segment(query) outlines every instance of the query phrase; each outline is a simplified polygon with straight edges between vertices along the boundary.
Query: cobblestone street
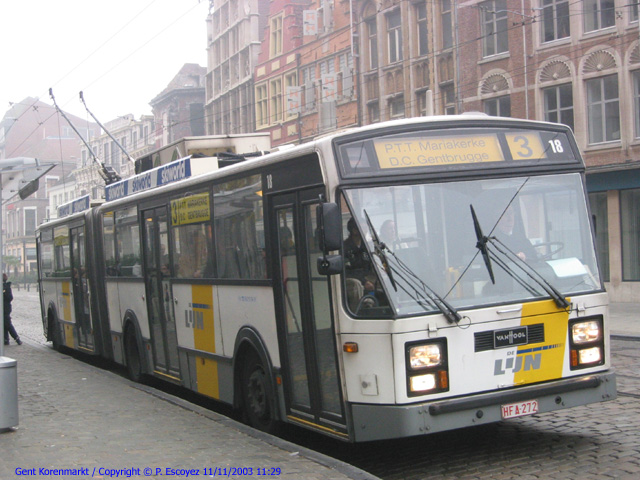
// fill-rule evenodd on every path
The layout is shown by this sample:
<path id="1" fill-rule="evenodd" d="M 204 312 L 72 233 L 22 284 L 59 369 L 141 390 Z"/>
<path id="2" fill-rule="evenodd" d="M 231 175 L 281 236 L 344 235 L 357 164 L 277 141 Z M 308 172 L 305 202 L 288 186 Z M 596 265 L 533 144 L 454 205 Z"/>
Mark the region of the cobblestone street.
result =
<path id="1" fill-rule="evenodd" d="M 356 467 L 348 476 L 358 479 L 361 471 L 386 479 L 532 479 L 597 479 L 608 478 L 635 479 L 640 477 L 640 344 L 637 338 L 616 336 L 612 343 L 612 360 L 617 373 L 618 398 L 612 401 L 478 427 L 401 440 L 354 445 L 345 444 L 295 428 L 285 428 L 284 439 L 310 450 Z M 37 294 L 33 291 L 17 293 L 14 305 L 14 323 L 20 334 L 30 343 L 45 343 L 42 335 Z M 56 413 L 60 407 L 46 400 L 35 387 L 29 390 L 29 402 L 38 407 L 44 416 Z M 59 362 L 88 372 L 93 368 L 62 354 Z M 112 375 L 113 389 L 118 383 L 127 384 L 128 380 Z M 191 436 L 186 436 L 181 444 L 187 450 L 199 446 L 182 444 Z M 194 426 L 202 437 L 207 437 L 206 430 Z M 130 444 L 132 451 L 145 445 Z M 155 461 L 160 462 L 163 455 L 160 451 Z M 318 475 L 328 473 L 319 468 Z M 303 463 L 301 473 L 309 466 Z M 189 409 L 189 403 L 183 402 L 184 408 Z"/>

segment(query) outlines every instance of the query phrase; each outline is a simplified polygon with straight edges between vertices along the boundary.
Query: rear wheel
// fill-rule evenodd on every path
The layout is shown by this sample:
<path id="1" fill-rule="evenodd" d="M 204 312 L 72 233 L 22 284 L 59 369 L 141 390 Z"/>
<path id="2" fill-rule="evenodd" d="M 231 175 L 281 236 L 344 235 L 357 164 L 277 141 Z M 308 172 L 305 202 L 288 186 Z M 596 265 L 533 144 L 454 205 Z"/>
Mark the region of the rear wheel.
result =
<path id="1" fill-rule="evenodd" d="M 259 357 L 255 353 L 251 353 L 245 359 L 242 371 L 242 389 L 243 411 L 246 423 L 259 430 L 270 433 L 275 433 L 278 427 L 278 423 L 275 413 L 275 400 L 273 397 L 268 373 Z"/>
<path id="2" fill-rule="evenodd" d="M 133 381 L 139 383 L 142 381 L 143 374 L 142 369 L 142 363 L 138 346 L 135 334 L 132 329 L 128 329 L 125 335 L 125 352 L 127 371 L 129 378 Z"/>

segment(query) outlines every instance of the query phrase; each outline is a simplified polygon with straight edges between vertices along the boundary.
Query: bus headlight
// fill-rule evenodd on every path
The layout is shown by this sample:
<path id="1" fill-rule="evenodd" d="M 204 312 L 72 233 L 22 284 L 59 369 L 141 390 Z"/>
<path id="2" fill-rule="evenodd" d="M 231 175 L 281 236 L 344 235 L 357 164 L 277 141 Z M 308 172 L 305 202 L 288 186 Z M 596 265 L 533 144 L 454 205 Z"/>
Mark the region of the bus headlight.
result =
<path id="1" fill-rule="evenodd" d="M 440 365 L 442 361 L 442 356 L 440 344 L 429 344 L 425 345 L 420 345 L 409 348 L 409 365 L 411 369 L 418 369 Z"/>
<path id="2" fill-rule="evenodd" d="M 574 370 L 592 367 L 604 364 L 604 345 L 603 318 L 600 316 L 589 319 L 582 319 L 571 322 L 569 326 L 570 350 L 570 369 Z"/>
<path id="3" fill-rule="evenodd" d="M 599 340 L 601 335 L 601 326 L 599 321 L 589 321 L 587 322 L 573 323 L 571 330 L 573 343 L 578 345 L 588 343 Z"/>
<path id="4" fill-rule="evenodd" d="M 410 388 L 411 392 L 422 392 L 434 389 L 436 386 L 436 378 L 435 374 L 427 374 L 423 375 L 418 375 L 410 377 Z"/>
<path id="5" fill-rule="evenodd" d="M 448 375 L 446 339 L 439 339 L 427 342 L 422 341 L 418 342 L 413 342 L 405 346 L 406 360 L 407 384 L 407 392 L 408 396 L 414 396 L 430 394 L 449 390 L 449 379 Z"/>

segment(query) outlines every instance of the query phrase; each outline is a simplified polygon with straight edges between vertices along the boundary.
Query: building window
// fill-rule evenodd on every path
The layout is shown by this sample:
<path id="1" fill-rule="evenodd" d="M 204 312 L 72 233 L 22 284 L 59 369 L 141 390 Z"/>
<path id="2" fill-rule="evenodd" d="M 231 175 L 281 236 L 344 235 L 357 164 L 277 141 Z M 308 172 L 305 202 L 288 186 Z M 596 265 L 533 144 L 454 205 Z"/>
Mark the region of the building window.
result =
<path id="1" fill-rule="evenodd" d="M 389 112 L 391 118 L 403 118 L 405 115 L 405 111 L 404 96 L 401 95 L 389 101 Z"/>
<path id="2" fill-rule="evenodd" d="M 377 33 L 377 29 L 376 18 L 375 17 L 365 21 L 367 30 L 369 54 L 368 58 L 369 62 L 369 70 L 372 70 L 378 68 L 378 54 Z"/>
<path id="3" fill-rule="evenodd" d="M 34 236 L 37 224 L 37 209 L 33 208 L 26 207 L 24 210 L 24 236 Z"/>
<path id="4" fill-rule="evenodd" d="M 548 42 L 568 37 L 570 33 L 569 0 L 543 0 L 542 17 L 542 28 L 543 42 Z"/>
<path id="5" fill-rule="evenodd" d="M 427 55 L 429 53 L 428 46 L 428 37 L 427 14 L 426 3 L 422 2 L 422 3 L 417 4 L 415 8 L 417 21 L 418 33 L 418 54 L 421 56 Z"/>
<path id="6" fill-rule="evenodd" d="M 256 123 L 257 127 L 263 127 L 269 125 L 268 108 L 268 102 L 267 85 L 263 84 L 256 87 Z"/>
<path id="7" fill-rule="evenodd" d="M 483 101 L 484 107 L 484 112 L 489 115 L 494 116 L 511 117 L 510 104 L 510 96 L 504 96 L 502 97 L 498 97 L 486 100 Z"/>
<path id="8" fill-rule="evenodd" d="M 304 90 L 304 111 L 307 112 L 314 111 L 316 108 L 316 77 L 315 66 L 310 66 L 312 67 L 302 69 L 302 75 Z"/>
<path id="9" fill-rule="evenodd" d="M 421 116 L 426 116 L 428 111 L 427 106 L 427 92 L 425 91 L 418 91 L 420 92 L 416 92 L 416 97 L 418 108 L 418 114 Z"/>
<path id="10" fill-rule="evenodd" d="M 589 194 L 589 200 L 594 226 L 596 241 L 596 248 L 601 272 L 601 276 L 604 281 L 610 281 L 609 254 L 608 220 L 607 203 L 607 192 L 595 192 Z"/>
<path id="11" fill-rule="evenodd" d="M 442 48 L 445 49 L 453 47 L 452 21 L 452 17 L 451 0 L 442 0 L 441 20 L 442 24 Z"/>
<path id="12" fill-rule="evenodd" d="M 297 73 L 293 72 L 285 75 L 285 93 L 290 100 L 287 101 L 287 107 L 285 111 L 285 118 L 290 119 L 295 118 L 300 111 L 301 95 L 298 89 L 298 82 Z"/>
<path id="13" fill-rule="evenodd" d="M 353 59 L 350 53 L 339 55 L 338 59 L 339 61 L 339 78 L 341 84 L 339 90 L 341 93 L 343 100 L 350 99 L 353 97 L 354 90 L 353 77 L 354 73 L 353 66 Z"/>
<path id="14" fill-rule="evenodd" d="M 389 63 L 394 63 L 403 60 L 402 44 L 401 11 L 398 9 L 387 16 L 388 42 Z"/>
<path id="15" fill-rule="evenodd" d="M 584 26 L 585 32 L 590 32 L 610 27 L 615 25 L 615 0 L 584 0 L 583 4 L 584 14 Z"/>
<path id="16" fill-rule="evenodd" d="M 634 103 L 635 109 L 634 113 L 635 123 L 635 137 L 640 139 L 640 70 L 633 72 L 634 98 Z"/>
<path id="17" fill-rule="evenodd" d="M 594 144 L 619 140 L 620 138 L 620 125 L 619 102 L 617 74 L 586 81 L 587 91 L 587 101 L 589 132 L 589 143 Z"/>
<path id="18" fill-rule="evenodd" d="M 640 4 L 636 1 L 631 3 L 631 9 L 630 18 L 631 22 L 637 22 L 639 17 L 639 6 Z"/>
<path id="19" fill-rule="evenodd" d="M 278 123 L 282 122 L 283 117 L 282 113 L 282 106 L 283 102 L 282 93 L 282 78 L 277 78 L 270 81 L 270 100 L 271 104 L 270 113 L 271 118 L 270 119 L 272 123 Z"/>
<path id="20" fill-rule="evenodd" d="M 506 0 L 492 0 L 481 4 L 482 18 L 483 54 L 485 57 L 494 55 L 508 51 L 508 26 Z"/>
<path id="21" fill-rule="evenodd" d="M 573 129 L 574 125 L 573 107 L 572 86 L 571 84 L 564 85 L 547 88 L 543 90 L 544 100 L 544 106 L 545 120 L 550 122 L 561 123 L 566 125 Z"/>
<path id="22" fill-rule="evenodd" d="M 442 108 L 445 115 L 453 115 L 456 113 L 455 96 L 455 90 L 453 85 L 449 85 L 441 88 Z"/>
<path id="23" fill-rule="evenodd" d="M 376 100 L 375 102 L 368 103 L 367 107 L 369 123 L 372 124 L 380 121 L 380 109 L 379 104 Z"/>
<path id="24" fill-rule="evenodd" d="M 620 200 L 622 247 L 622 273 L 623 281 L 640 281 L 640 189 L 632 189 L 620 191 Z"/>
<path id="25" fill-rule="evenodd" d="M 283 16 L 279 15 L 271 19 L 270 24 L 270 58 L 272 58 L 282 54 L 283 42 L 283 33 L 282 22 Z"/>

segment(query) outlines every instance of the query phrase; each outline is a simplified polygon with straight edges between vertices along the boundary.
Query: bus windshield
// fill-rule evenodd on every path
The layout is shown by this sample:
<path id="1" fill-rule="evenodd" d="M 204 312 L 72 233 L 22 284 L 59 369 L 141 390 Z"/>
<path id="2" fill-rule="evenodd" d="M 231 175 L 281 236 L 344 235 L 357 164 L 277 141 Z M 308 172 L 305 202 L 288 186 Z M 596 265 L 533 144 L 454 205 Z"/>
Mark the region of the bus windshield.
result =
<path id="1" fill-rule="evenodd" d="M 549 291 L 541 284 L 545 281 L 564 296 L 602 289 L 580 173 L 565 174 L 408 185 L 359 188 L 345 190 L 345 195 L 374 264 L 385 301 L 396 317 L 442 311 L 432 296 L 422 294 L 427 289 L 456 309 L 486 304 L 522 302 L 549 297 Z M 487 259 L 480 252 L 476 226 L 480 227 L 486 239 Z M 542 281 L 537 281 L 522 271 L 521 264 L 526 264 L 539 274 Z M 380 243 L 384 244 L 384 255 L 380 255 Z M 350 273 L 346 262 L 345 276 L 349 278 Z M 358 315 L 367 316 L 366 310 L 361 310 Z M 471 212 L 472 208 L 476 215 L 476 223 Z"/>

